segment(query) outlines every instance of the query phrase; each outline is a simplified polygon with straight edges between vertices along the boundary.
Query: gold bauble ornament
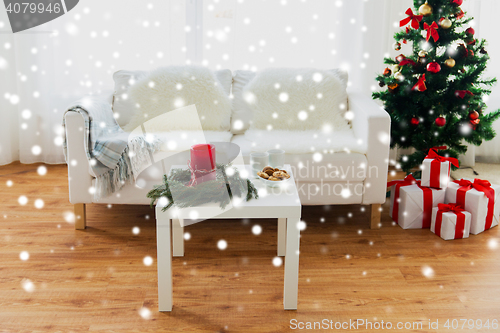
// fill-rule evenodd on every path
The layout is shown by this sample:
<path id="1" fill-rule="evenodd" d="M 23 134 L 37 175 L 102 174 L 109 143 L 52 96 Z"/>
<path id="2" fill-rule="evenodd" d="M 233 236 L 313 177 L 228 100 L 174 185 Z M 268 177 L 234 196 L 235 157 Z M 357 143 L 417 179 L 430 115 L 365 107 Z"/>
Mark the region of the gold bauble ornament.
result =
<path id="1" fill-rule="evenodd" d="M 398 72 L 394 74 L 394 78 L 400 81 L 403 81 L 404 79 L 404 77 L 402 73 L 400 72 Z"/>
<path id="2" fill-rule="evenodd" d="M 392 69 L 394 73 L 401 71 L 400 70 L 400 66 L 398 65 L 393 65 Z"/>
<path id="3" fill-rule="evenodd" d="M 422 51 L 419 51 L 418 56 L 422 58 L 425 58 L 427 56 L 428 52 L 424 50 L 420 50 Z"/>
<path id="4" fill-rule="evenodd" d="M 451 20 L 447 18 L 441 21 L 440 25 L 443 29 L 447 29 L 451 28 L 452 24 Z"/>
<path id="5" fill-rule="evenodd" d="M 419 10 L 419 14 L 424 16 L 428 16 L 432 14 L 433 13 L 433 9 L 427 2 L 420 6 Z"/>
<path id="6" fill-rule="evenodd" d="M 454 67 L 456 63 L 454 59 L 452 58 L 450 58 L 445 61 L 445 65 L 450 68 L 453 68 Z"/>

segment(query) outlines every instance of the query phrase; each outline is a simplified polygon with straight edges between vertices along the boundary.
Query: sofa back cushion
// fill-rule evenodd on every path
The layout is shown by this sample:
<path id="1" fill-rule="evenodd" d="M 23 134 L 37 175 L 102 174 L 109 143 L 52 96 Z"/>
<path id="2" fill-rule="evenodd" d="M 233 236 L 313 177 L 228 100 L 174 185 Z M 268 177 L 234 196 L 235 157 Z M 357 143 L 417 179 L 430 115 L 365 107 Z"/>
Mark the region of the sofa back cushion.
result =
<path id="1" fill-rule="evenodd" d="M 130 87 L 142 79 L 143 79 L 150 73 L 147 71 L 143 71 L 137 70 L 133 71 L 125 70 L 120 70 L 113 74 L 114 83 L 113 106 L 113 111 L 119 125 L 123 128 L 130 122 L 134 114 L 139 113 L 139 104 L 131 99 L 129 95 L 129 91 Z M 222 87 L 226 95 L 230 95 L 232 80 L 232 74 L 230 70 L 227 69 L 223 70 L 219 70 L 214 73 L 218 81 Z"/>
<path id="2" fill-rule="evenodd" d="M 347 107 L 347 94 L 346 90 L 347 76 L 338 70 L 270 68 L 260 72 L 243 88 L 242 95 L 243 100 L 251 110 L 252 116 L 250 128 L 264 130 L 268 129 L 297 131 L 326 129 L 336 131 L 341 131 L 349 128 L 348 122 L 344 117 Z"/>
<path id="3" fill-rule="evenodd" d="M 256 77 L 257 73 L 251 71 L 241 70 L 233 71 L 233 85 L 232 92 L 233 96 L 232 107 L 231 128 L 232 134 L 241 134 L 245 133 L 252 123 L 254 116 L 254 112 L 251 104 L 246 101 L 243 95 L 243 92 L 247 85 Z M 339 79 L 344 92 L 347 88 L 348 76 L 348 72 L 338 69 L 332 69 L 325 71 Z M 311 71 L 320 73 L 325 72 L 320 70 L 298 69 L 277 69 L 280 71 L 287 72 L 287 75 L 297 79 L 301 72 L 306 71 Z M 347 96 L 346 94 L 344 103 L 347 103 Z M 317 98 L 315 95 L 312 100 Z M 324 96 L 327 93 L 323 93 Z M 273 84 L 273 89 L 275 89 Z"/>

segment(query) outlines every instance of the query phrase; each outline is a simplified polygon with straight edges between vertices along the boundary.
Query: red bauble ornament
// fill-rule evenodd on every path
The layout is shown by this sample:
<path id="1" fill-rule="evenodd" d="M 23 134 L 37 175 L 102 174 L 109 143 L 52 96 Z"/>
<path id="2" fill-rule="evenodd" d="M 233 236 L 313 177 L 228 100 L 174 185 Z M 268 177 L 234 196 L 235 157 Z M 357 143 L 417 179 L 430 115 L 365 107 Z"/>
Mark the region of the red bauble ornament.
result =
<path id="1" fill-rule="evenodd" d="M 438 127 L 442 127 L 446 125 L 446 118 L 445 118 L 441 116 L 441 117 L 436 118 L 435 123 Z"/>
<path id="2" fill-rule="evenodd" d="M 457 6 L 461 6 L 463 4 L 463 0 L 450 0 L 451 3 Z"/>
<path id="3" fill-rule="evenodd" d="M 475 34 L 475 30 L 471 27 L 469 27 L 465 32 L 470 35 L 474 35 Z"/>
<path id="4" fill-rule="evenodd" d="M 418 126 L 420 121 L 419 120 L 418 118 L 414 117 L 413 117 L 410 122 L 411 122 L 411 125 L 414 126 Z"/>
<path id="5" fill-rule="evenodd" d="M 476 111 L 471 111 L 473 112 L 469 113 L 469 119 L 474 120 L 478 119 L 479 117 L 479 113 Z"/>
<path id="6" fill-rule="evenodd" d="M 432 73 L 437 73 L 441 71 L 441 66 L 436 62 L 432 62 L 427 65 L 427 71 L 431 72 Z"/>

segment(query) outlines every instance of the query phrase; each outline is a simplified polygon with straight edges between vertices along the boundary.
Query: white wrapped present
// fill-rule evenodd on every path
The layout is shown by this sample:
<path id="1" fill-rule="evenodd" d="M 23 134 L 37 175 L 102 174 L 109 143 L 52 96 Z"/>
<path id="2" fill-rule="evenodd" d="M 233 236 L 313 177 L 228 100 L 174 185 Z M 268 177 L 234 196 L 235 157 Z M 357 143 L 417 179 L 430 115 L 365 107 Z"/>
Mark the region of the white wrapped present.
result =
<path id="1" fill-rule="evenodd" d="M 488 181 L 476 179 L 473 182 L 467 179 L 461 179 L 461 180 L 448 183 L 445 202 L 448 203 L 456 203 L 460 205 L 467 211 L 471 213 L 471 228 L 470 233 L 474 234 L 478 234 L 499 224 L 500 208 L 500 185 L 491 185 Z"/>
<path id="2" fill-rule="evenodd" d="M 417 184 L 404 186 L 399 189 L 399 198 L 395 197 L 394 191 L 391 191 L 391 206 L 390 211 L 394 220 L 404 229 L 415 229 L 430 228 L 432 213 L 432 208 L 437 206 L 440 203 L 444 203 L 445 197 L 445 189 L 436 189 L 420 186 L 420 181 L 417 181 Z M 398 203 L 398 208 L 393 207 Z"/>
<path id="3" fill-rule="evenodd" d="M 446 188 L 449 182 L 450 177 L 451 165 L 459 167 L 459 161 L 455 158 L 445 157 L 438 155 L 435 148 L 429 151 L 429 153 L 424 160 L 422 164 L 422 169 L 421 186 L 436 188 Z"/>
<path id="4" fill-rule="evenodd" d="M 464 210 L 461 206 L 454 204 L 439 204 L 438 207 L 434 207 L 432 211 L 432 221 L 430 230 L 438 236 L 445 240 L 468 238 L 469 236 L 471 224 L 471 213 Z"/>

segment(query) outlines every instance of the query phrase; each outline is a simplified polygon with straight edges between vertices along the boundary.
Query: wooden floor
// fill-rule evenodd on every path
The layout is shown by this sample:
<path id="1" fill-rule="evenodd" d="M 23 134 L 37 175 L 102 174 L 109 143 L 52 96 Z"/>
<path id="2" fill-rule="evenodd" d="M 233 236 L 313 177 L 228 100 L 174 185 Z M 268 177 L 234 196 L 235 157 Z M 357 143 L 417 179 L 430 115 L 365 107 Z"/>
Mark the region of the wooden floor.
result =
<path id="1" fill-rule="evenodd" d="M 368 210 L 360 206 L 304 207 L 303 218 L 308 224 L 301 238 L 298 311 L 284 311 L 282 306 L 283 286 L 283 266 L 275 267 L 272 262 L 276 254 L 276 220 L 210 221 L 188 227 L 191 238 L 186 244 L 186 257 L 173 259 L 174 308 L 171 313 L 158 313 L 157 307 L 156 246 L 154 212 L 148 206 L 88 205 L 88 229 L 78 232 L 65 218 L 72 208 L 68 201 L 66 166 L 47 166 L 48 172 L 43 177 L 37 174 L 37 165 L 12 164 L 0 168 L 0 332 L 250 332 L 292 332 L 290 321 L 309 322 L 328 320 L 343 322 L 360 319 L 376 322 L 423 322 L 422 330 L 392 330 L 402 332 L 490 332 L 484 329 L 447 330 L 443 326 L 448 319 L 500 320 L 500 227 L 464 240 L 444 242 L 428 230 L 403 230 L 391 222 L 385 204 L 381 230 L 368 230 Z M 223 252 L 216 247 L 219 239 L 227 239 L 228 247 Z M 428 329 L 428 320 L 439 320 L 440 330 Z M 262 235 L 255 235 L 250 231 L 256 223 L 263 227 Z M 44 208 L 33 207 L 36 199 L 44 200 Z M 20 205 L 18 198 L 24 195 L 28 200 L 27 205 Z M 20 260 L 22 251 L 29 252 L 29 260 Z M 149 256 L 154 262 L 148 266 L 142 261 Z M 134 227 L 141 228 L 138 236 L 132 233 Z M 356 331 L 368 332 L 363 326 Z"/>

